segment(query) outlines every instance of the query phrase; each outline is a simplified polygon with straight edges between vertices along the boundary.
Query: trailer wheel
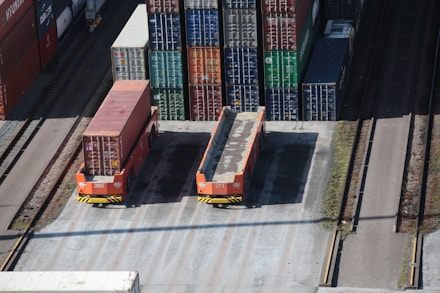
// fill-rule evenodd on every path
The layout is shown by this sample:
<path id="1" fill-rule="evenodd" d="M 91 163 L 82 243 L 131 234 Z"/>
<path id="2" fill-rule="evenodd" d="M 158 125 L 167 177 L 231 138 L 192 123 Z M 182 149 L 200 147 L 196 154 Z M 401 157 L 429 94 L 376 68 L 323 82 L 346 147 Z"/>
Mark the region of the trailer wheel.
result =
<path id="1" fill-rule="evenodd" d="M 228 206 L 228 204 L 213 204 L 213 207 L 216 208 L 221 208 L 226 209 Z"/>

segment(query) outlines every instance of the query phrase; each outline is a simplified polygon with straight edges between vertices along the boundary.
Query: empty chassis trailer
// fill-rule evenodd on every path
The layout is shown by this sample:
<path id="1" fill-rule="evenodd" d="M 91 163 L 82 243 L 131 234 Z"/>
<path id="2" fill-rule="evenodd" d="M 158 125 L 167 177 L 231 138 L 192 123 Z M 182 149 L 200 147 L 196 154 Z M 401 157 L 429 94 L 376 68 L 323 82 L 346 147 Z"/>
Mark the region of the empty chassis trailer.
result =
<path id="1" fill-rule="evenodd" d="M 265 107 L 260 106 L 257 112 L 235 112 L 228 106 L 223 108 L 215 128 L 212 134 L 208 144 L 196 175 L 196 183 L 198 195 L 198 200 L 206 203 L 224 207 L 230 204 L 239 203 L 244 201 L 246 193 L 260 150 L 265 131 Z"/>

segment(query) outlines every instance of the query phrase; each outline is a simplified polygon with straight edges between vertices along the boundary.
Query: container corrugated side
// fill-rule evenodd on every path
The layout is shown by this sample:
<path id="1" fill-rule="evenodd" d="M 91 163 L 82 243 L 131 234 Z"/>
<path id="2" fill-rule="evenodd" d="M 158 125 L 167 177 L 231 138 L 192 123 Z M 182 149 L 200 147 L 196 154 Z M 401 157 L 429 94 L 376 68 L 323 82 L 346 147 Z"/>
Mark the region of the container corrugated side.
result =
<path id="1" fill-rule="evenodd" d="M 347 39 L 321 39 L 316 43 L 302 86 L 303 112 L 303 116 L 304 120 L 336 121 L 342 106 L 346 80 L 349 68 L 349 44 Z"/>
<path id="2" fill-rule="evenodd" d="M 152 89 L 153 105 L 159 107 L 159 120 L 185 120 L 184 92 L 183 89 L 173 88 L 175 89 Z"/>
<path id="3" fill-rule="evenodd" d="M 219 16 L 217 10 L 209 9 L 187 9 L 186 12 L 187 46 L 191 47 L 196 46 L 210 46 L 215 47 L 220 45 L 219 32 Z"/>
<path id="4" fill-rule="evenodd" d="M 83 135 L 83 145 L 85 168 L 87 174 L 96 175 L 113 175 L 121 171 L 130 152 L 150 114 L 151 100 L 151 95 L 149 81 L 125 80 L 119 80 L 114 83 Z"/>
<path id="5" fill-rule="evenodd" d="M 259 85 L 226 85 L 226 105 L 230 106 L 232 111 L 237 112 L 254 112 L 258 111 L 259 103 Z"/>
<path id="6" fill-rule="evenodd" d="M 21 60 L 23 56 L 34 43 L 38 41 L 35 20 L 35 10 L 31 7 L 22 18 L 14 27 L 11 31 L 0 43 L 0 80 L 6 80 L 15 68 L 17 63 Z"/>
<path id="7" fill-rule="evenodd" d="M 312 13 L 312 0 L 300 0 L 302 1 L 297 1 L 295 11 L 295 18 L 296 30 L 297 42 L 302 32 L 304 30 L 304 26 L 305 26 L 308 20 L 309 15 Z"/>
<path id="8" fill-rule="evenodd" d="M 267 119 L 273 121 L 296 121 L 300 119 L 299 115 L 300 111 L 299 109 L 298 88 L 296 87 L 294 88 L 274 88 L 265 90 L 265 99 L 266 111 Z"/>
<path id="9" fill-rule="evenodd" d="M 250 8 L 255 9 L 257 4 L 257 0 L 223 0 L 223 8 L 230 9 L 235 9 Z"/>
<path id="10" fill-rule="evenodd" d="M 224 40 L 224 47 L 251 47 L 256 48 L 258 45 L 258 29 L 257 24 L 256 9 L 224 9 L 223 12 Z"/>
<path id="11" fill-rule="evenodd" d="M 53 0 L 41 0 L 36 3 L 35 7 L 36 13 L 36 21 L 37 25 L 38 37 L 41 39 L 53 25 L 55 22 L 55 16 L 53 12 Z"/>
<path id="12" fill-rule="evenodd" d="M 266 51 L 264 54 L 264 65 L 265 87 L 270 88 L 297 87 L 298 83 L 297 64 L 297 52 L 293 51 Z"/>
<path id="13" fill-rule="evenodd" d="M 148 22 L 150 37 L 150 50 L 179 50 L 182 48 L 181 35 L 180 20 L 180 16 L 175 14 L 156 13 L 154 14 L 149 14 L 148 18 Z"/>
<path id="14" fill-rule="evenodd" d="M 3 0 L 0 4 L 0 17 L 1 21 L 0 32 L 0 40 L 2 40 L 14 27 L 28 11 L 33 5 L 33 0 Z"/>
<path id="15" fill-rule="evenodd" d="M 152 88 L 183 88 L 182 56 L 182 51 L 150 51 L 149 54 L 150 78 Z"/>
<path id="16" fill-rule="evenodd" d="M 57 51 L 58 47 L 58 42 L 56 29 L 56 25 L 54 22 L 52 25 L 47 31 L 39 40 L 40 55 L 41 63 L 41 68 L 42 70 L 47 66 L 54 56 Z"/>
<path id="17" fill-rule="evenodd" d="M 181 0 L 146 0 L 147 10 L 148 13 L 179 13 L 179 1 Z"/>
<path id="18" fill-rule="evenodd" d="M 295 15 L 291 13 L 264 13 L 263 16 L 263 34 L 264 50 L 297 50 L 297 39 L 296 30 Z"/>
<path id="19" fill-rule="evenodd" d="M 216 0 L 184 0 L 184 5 L 185 9 L 218 9 L 218 1 Z"/>
<path id="20" fill-rule="evenodd" d="M 294 13 L 295 11 L 295 6 L 296 2 L 300 2 L 305 0 L 298 1 L 294 0 L 262 0 L 262 4 L 261 2 L 263 12 L 290 12 Z"/>
<path id="21" fill-rule="evenodd" d="M 6 80 L 0 80 L 0 120 L 6 120 L 10 114 L 19 102 L 23 96 L 29 89 L 34 81 L 40 73 L 40 63 L 38 41 L 36 40 L 30 47 L 20 60 L 17 63 L 14 69 Z"/>
<path id="22" fill-rule="evenodd" d="M 222 90 L 221 86 L 215 85 L 206 85 L 202 86 L 189 86 L 190 114 L 190 119 L 194 121 L 214 121 L 218 119 L 221 110 L 223 105 L 222 100 Z"/>
<path id="23" fill-rule="evenodd" d="M 212 47 L 193 47 L 188 49 L 188 78 L 189 84 L 193 85 L 214 84 L 221 84 L 221 64 L 220 49 Z"/>
<path id="24" fill-rule="evenodd" d="M 147 53 L 149 42 L 147 16 L 145 4 L 139 4 L 135 9 L 114 42 L 111 47 L 111 54 L 112 66 L 113 80 L 122 80 L 126 79 L 139 80 L 144 80 L 148 78 Z"/>
<path id="25" fill-rule="evenodd" d="M 297 68 L 298 84 L 302 81 L 305 71 L 310 55 L 313 43 L 313 30 L 312 13 L 309 13 L 309 17 L 308 17 L 305 25 L 302 32 L 300 32 L 300 36 L 298 40 L 297 61 Z"/>
<path id="26" fill-rule="evenodd" d="M 224 48 L 225 70 L 225 82 L 228 84 L 258 84 L 258 54 L 257 49 L 251 48 Z"/>

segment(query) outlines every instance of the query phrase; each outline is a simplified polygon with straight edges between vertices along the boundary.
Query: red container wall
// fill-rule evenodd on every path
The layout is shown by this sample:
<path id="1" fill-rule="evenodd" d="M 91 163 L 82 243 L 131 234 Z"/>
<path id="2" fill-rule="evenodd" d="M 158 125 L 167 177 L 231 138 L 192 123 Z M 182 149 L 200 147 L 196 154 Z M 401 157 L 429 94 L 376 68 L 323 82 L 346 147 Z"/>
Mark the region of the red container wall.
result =
<path id="1" fill-rule="evenodd" d="M 35 10 L 31 7 L 23 17 L 10 32 L 0 43 L 0 80 L 6 80 L 11 72 L 12 72 L 19 61 L 35 41 L 37 41 L 37 33 L 35 19 Z"/>
<path id="2" fill-rule="evenodd" d="M 189 84 L 194 85 L 212 84 L 216 84 L 216 85 L 221 83 L 221 64 L 220 49 L 212 47 L 193 47 L 188 49 L 188 66 L 189 74 L 188 78 Z"/>
<path id="3" fill-rule="evenodd" d="M 263 15 L 263 28 L 264 38 L 263 36 L 265 50 L 296 50 L 297 42 L 295 16 L 294 14 L 286 13 L 268 13 Z"/>
<path id="4" fill-rule="evenodd" d="M 311 12 L 312 8 L 312 0 L 300 0 L 302 1 L 298 1 L 295 11 L 296 34 L 296 39 L 298 43 L 301 36 L 308 17 Z"/>
<path id="5" fill-rule="evenodd" d="M 0 120 L 5 120 L 38 76 L 40 72 L 40 65 L 39 54 L 38 41 L 35 41 L 24 55 L 22 59 L 17 63 L 14 69 L 6 80 L 2 80 L 0 83 Z"/>
<path id="6" fill-rule="evenodd" d="M 302 0 L 298 1 L 296 0 L 263 0 L 262 3 L 262 8 L 263 12 L 295 12 L 295 2 L 302 2 Z"/>
<path id="7" fill-rule="evenodd" d="M 222 97 L 221 86 L 208 85 L 206 86 L 190 86 L 189 92 L 190 106 L 190 116 L 191 120 L 196 121 L 213 121 L 217 120 L 220 114 L 222 107 Z"/>
<path id="8" fill-rule="evenodd" d="M 33 0 L 2 0 L 0 4 L 0 16 L 1 22 L 0 37 L 1 41 L 12 29 L 15 25 L 23 16 L 29 9 L 33 5 Z"/>
<path id="9" fill-rule="evenodd" d="M 39 41 L 40 54 L 41 64 L 41 69 L 43 70 L 48 64 L 56 53 L 58 47 L 58 43 L 56 27 L 56 23 L 53 23 L 47 31 L 46 34 L 41 37 Z"/>
<path id="10" fill-rule="evenodd" d="M 146 0 L 147 9 L 147 13 L 178 13 L 179 11 L 179 0 Z"/>
<path id="11" fill-rule="evenodd" d="M 150 86 L 148 80 L 117 80 L 109 92 L 83 135 L 83 144 L 85 167 L 86 173 L 94 175 L 114 175 L 122 169 L 124 163 L 128 157 L 135 142 L 150 114 L 151 100 Z"/>

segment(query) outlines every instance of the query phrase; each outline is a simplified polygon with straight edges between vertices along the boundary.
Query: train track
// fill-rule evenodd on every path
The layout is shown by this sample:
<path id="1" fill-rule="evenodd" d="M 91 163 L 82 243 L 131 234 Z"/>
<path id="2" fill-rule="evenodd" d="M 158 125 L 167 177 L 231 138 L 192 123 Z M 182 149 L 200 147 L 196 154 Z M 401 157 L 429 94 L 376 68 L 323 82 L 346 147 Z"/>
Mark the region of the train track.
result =
<path id="1" fill-rule="evenodd" d="M 419 114 L 422 109 L 429 108 L 422 115 L 411 115 L 411 121 L 405 170 L 402 175 L 404 184 L 398 212 L 395 218 L 395 232 L 401 232 L 415 231 L 410 250 L 409 263 L 406 278 L 405 288 L 418 288 L 420 269 L 422 235 L 420 231 L 425 213 L 426 190 L 431 188 L 428 181 L 428 164 L 430 155 L 431 135 L 433 127 L 432 100 L 434 93 L 437 68 L 434 68 L 430 95 L 426 94 L 426 78 L 420 82 L 415 94 L 415 99 L 413 112 Z M 321 286 L 337 286 L 337 277 L 334 270 L 339 264 L 343 234 L 356 232 L 358 226 L 365 184 L 377 120 L 373 115 L 374 99 L 367 100 L 366 95 L 375 91 L 375 82 L 371 76 L 379 71 L 373 67 L 382 63 L 379 58 L 381 54 L 377 51 L 378 46 L 384 39 L 383 23 L 386 17 L 384 13 L 386 3 L 382 8 L 381 16 L 375 38 L 374 50 L 371 56 L 367 77 L 364 86 L 360 118 L 357 122 L 357 128 L 350 162 L 339 212 L 322 274 Z M 418 70 L 420 76 L 427 76 L 422 71 L 430 68 L 429 60 L 421 65 Z M 425 48 L 432 48 L 431 39 L 426 39 Z M 425 49 L 424 55 L 433 55 L 429 49 Z M 428 102 L 427 96 L 431 97 Z M 410 186 L 412 191 L 408 192 Z"/>
<path id="2" fill-rule="evenodd" d="M 54 153 L 52 158 L 23 204 L 10 228 L 21 231 L 21 235 L 4 260 L 0 270 L 12 270 L 19 257 L 31 236 L 35 227 L 53 198 L 65 176 L 73 166 L 81 148 L 81 136 L 99 105 L 112 83 L 111 71 L 109 69 L 103 81 L 89 101 L 81 116 L 75 117 L 72 128 L 66 135 L 58 150 Z M 30 106 L 24 106 L 29 108 L 23 121 L 8 121 L 1 131 L 6 139 L 0 149 L 0 185 L 7 176 L 38 132 L 48 116 L 52 106 L 60 95 L 69 79 L 75 74 L 75 69 L 93 44 L 93 38 L 86 34 L 77 34 L 75 39 L 70 42 L 54 68 L 51 79 L 46 81 L 40 92 L 31 92 L 40 98 Z"/>

